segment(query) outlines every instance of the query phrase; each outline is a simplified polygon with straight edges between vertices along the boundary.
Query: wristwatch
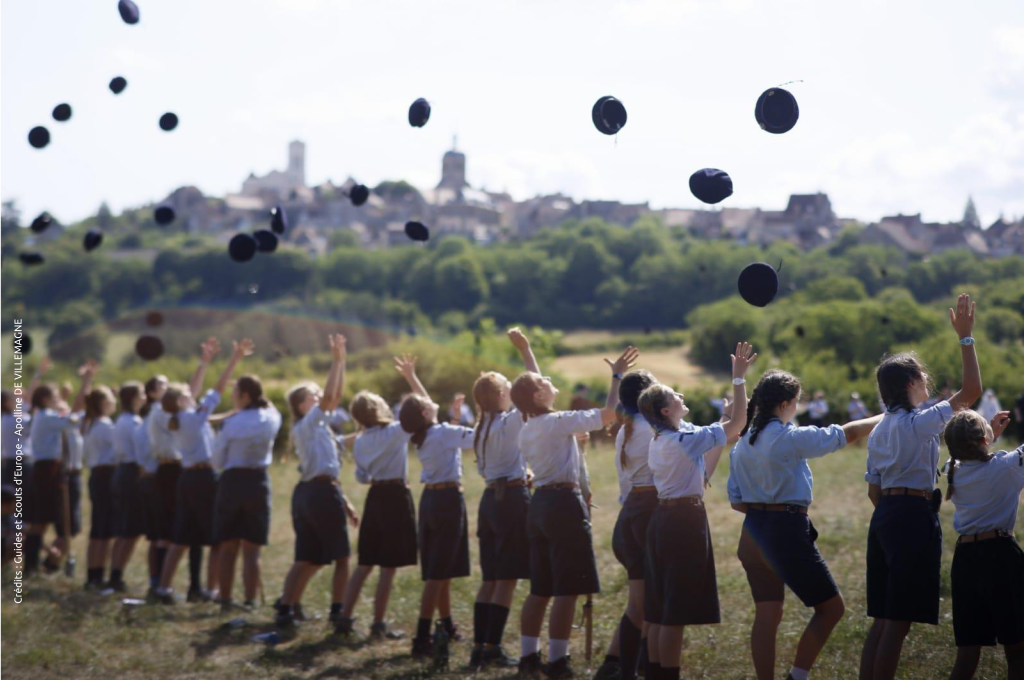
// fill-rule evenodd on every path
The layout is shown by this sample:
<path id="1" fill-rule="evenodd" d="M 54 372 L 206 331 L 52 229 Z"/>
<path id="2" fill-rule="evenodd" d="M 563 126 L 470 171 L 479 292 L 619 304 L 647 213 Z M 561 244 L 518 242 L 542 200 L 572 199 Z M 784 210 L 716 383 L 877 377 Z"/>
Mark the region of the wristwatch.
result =
<path id="1" fill-rule="evenodd" d="M 973 337 L 967 336 L 959 340 L 959 344 L 962 346 L 969 346 L 974 345 L 975 341 Z"/>
<path id="2" fill-rule="evenodd" d="M 622 373 L 613 373 L 612 378 L 618 380 L 622 380 L 623 378 L 624 377 Z"/>
<path id="3" fill-rule="evenodd" d="M 746 382 L 745 378 L 733 378 L 732 383 L 732 384 L 737 386 L 742 385 L 744 385 Z"/>

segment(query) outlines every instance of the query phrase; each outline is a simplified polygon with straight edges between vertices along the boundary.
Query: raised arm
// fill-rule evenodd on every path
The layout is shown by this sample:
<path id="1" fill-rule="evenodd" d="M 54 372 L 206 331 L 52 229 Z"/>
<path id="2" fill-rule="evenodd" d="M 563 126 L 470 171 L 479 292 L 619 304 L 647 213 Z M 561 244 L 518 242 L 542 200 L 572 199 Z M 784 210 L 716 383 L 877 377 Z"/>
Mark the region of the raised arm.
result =
<path id="1" fill-rule="evenodd" d="M 321 400 L 321 408 L 324 413 L 331 413 L 337 408 L 340 402 L 343 387 L 347 353 L 347 339 L 342 334 L 328 335 L 332 356 L 332 362 L 330 370 Z"/>
<path id="2" fill-rule="evenodd" d="M 73 412 L 84 411 L 86 394 L 91 390 L 94 376 L 100 365 L 94 360 L 90 359 L 78 369 L 78 374 L 81 378 L 81 382 L 79 390 L 75 397 L 71 410 Z"/>
<path id="3" fill-rule="evenodd" d="M 206 341 L 201 344 L 201 359 L 189 383 L 191 394 L 198 399 L 202 386 L 207 368 L 210 362 L 220 349 L 219 341 L 213 337 L 209 337 Z"/>
<path id="4" fill-rule="evenodd" d="M 969 344 L 964 344 L 963 340 L 971 336 L 975 321 L 975 304 L 967 294 L 961 294 L 957 301 L 956 311 L 949 309 L 950 321 L 961 342 L 962 374 L 962 385 L 959 391 L 952 396 L 949 401 L 954 411 L 968 408 L 982 396 L 982 380 L 975 347 L 972 340 Z"/>
<path id="5" fill-rule="evenodd" d="M 869 435 L 872 430 L 882 419 L 884 415 L 880 414 L 870 418 L 853 421 L 846 423 L 842 428 L 846 437 L 847 445 L 852 444 Z"/>
<path id="6" fill-rule="evenodd" d="M 450 425 L 461 425 L 461 413 L 463 405 L 465 401 L 465 394 L 461 393 L 456 393 L 453 398 L 451 409 L 452 415 L 449 421 Z"/>
<path id="7" fill-rule="evenodd" d="M 734 444 L 746 424 L 748 403 L 745 385 L 745 375 L 750 366 L 756 361 L 757 355 L 750 344 L 745 342 L 739 342 L 736 348 L 735 354 L 731 355 L 733 369 L 732 373 L 734 386 L 732 411 L 728 419 L 722 418 L 728 445 Z"/>
<path id="8" fill-rule="evenodd" d="M 604 361 L 611 367 L 612 375 L 609 390 L 605 406 L 601 411 L 603 425 L 607 426 L 614 422 L 616 417 L 616 411 L 619 401 L 619 386 L 624 373 L 634 366 L 639 356 L 639 351 L 634 347 L 629 345 L 615 362 L 605 358 Z"/>
<path id="9" fill-rule="evenodd" d="M 240 341 L 233 341 L 232 353 L 230 357 L 227 365 L 218 379 L 214 389 L 218 394 L 222 394 L 230 380 L 233 372 L 239 361 L 245 356 L 249 356 L 253 354 L 255 347 L 252 340 L 247 338 Z"/>
<path id="10" fill-rule="evenodd" d="M 710 480 L 714 473 L 719 463 L 725 448 L 724 446 L 712 449 L 704 458 L 706 479 Z M 719 421 L 724 423 L 732 417 L 732 406 L 733 402 L 727 398 L 723 398 L 723 414 Z"/>
<path id="11" fill-rule="evenodd" d="M 528 339 L 519 327 L 508 330 L 507 335 L 512 343 L 520 353 L 523 360 L 526 371 L 537 373 L 541 372 Z"/>
<path id="12" fill-rule="evenodd" d="M 41 359 L 39 367 L 34 374 L 32 379 L 27 388 L 25 399 L 27 403 L 31 404 L 33 394 L 40 384 L 44 375 L 51 369 L 52 363 L 48 355 Z"/>
<path id="13" fill-rule="evenodd" d="M 427 391 L 420 381 L 416 373 L 416 364 L 418 361 L 418 357 L 404 354 L 400 357 L 394 357 L 395 365 L 396 370 L 403 376 L 411 389 L 414 393 L 426 398 L 430 398 Z"/>

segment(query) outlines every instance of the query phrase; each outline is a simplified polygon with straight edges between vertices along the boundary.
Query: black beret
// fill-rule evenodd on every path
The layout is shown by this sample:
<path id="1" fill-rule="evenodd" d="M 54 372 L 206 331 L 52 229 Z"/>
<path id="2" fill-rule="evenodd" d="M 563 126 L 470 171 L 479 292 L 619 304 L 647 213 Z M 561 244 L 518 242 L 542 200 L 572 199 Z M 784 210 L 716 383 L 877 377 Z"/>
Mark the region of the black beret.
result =
<path id="1" fill-rule="evenodd" d="M 257 230 L 253 235 L 257 243 L 258 252 L 265 252 L 269 253 L 275 251 L 278 245 L 278 239 L 274 232 L 269 230 Z"/>
<path id="2" fill-rule="evenodd" d="M 41 212 L 33 221 L 30 226 L 31 230 L 36 233 L 41 233 L 51 226 L 52 222 L 52 216 L 47 212 Z"/>
<path id="3" fill-rule="evenodd" d="M 289 226 L 288 218 L 283 206 L 278 205 L 270 210 L 271 220 L 271 229 L 278 234 L 284 234 L 287 230 Z"/>
<path id="4" fill-rule="evenodd" d="M 729 175 L 724 171 L 712 168 L 705 168 L 692 174 L 689 179 L 689 187 L 693 195 L 704 203 L 715 204 L 733 194 L 733 184 Z"/>
<path id="5" fill-rule="evenodd" d="M 110 81 L 108 86 L 111 91 L 116 95 L 121 93 L 127 86 L 127 81 L 124 77 L 120 76 L 116 76 Z"/>
<path id="6" fill-rule="evenodd" d="M 410 125 L 414 127 L 423 127 L 429 120 L 431 109 L 429 102 L 423 98 L 417 98 L 410 106 L 408 113 L 408 120 Z"/>
<path id="7" fill-rule="evenodd" d="M 70 105 L 66 103 L 62 103 L 53 108 L 52 117 L 59 122 L 65 122 L 72 117 L 72 109 Z"/>
<path id="8" fill-rule="evenodd" d="M 775 269 L 766 263 L 761 262 L 748 265 L 741 273 L 738 279 L 738 288 L 741 296 L 745 301 L 754 306 L 765 307 L 773 300 L 777 293 L 779 284 L 778 275 Z"/>
<path id="9" fill-rule="evenodd" d="M 46 127 L 40 126 L 36 126 L 29 131 L 28 140 L 31 146 L 38 149 L 42 149 L 48 145 L 50 141 L 50 134 Z"/>
<path id="10" fill-rule="evenodd" d="M 83 246 L 87 252 L 91 251 L 100 246 L 103 240 L 103 233 L 97 229 L 91 229 L 84 235 Z"/>
<path id="11" fill-rule="evenodd" d="M 427 241 L 429 238 L 429 229 L 422 223 L 415 221 L 410 221 L 405 224 L 405 234 L 411 239 L 415 241 Z"/>
<path id="12" fill-rule="evenodd" d="M 233 236 L 229 243 L 229 254 L 232 259 L 237 262 L 246 262 L 252 259 L 257 251 L 257 241 L 250 234 L 240 233 Z"/>
<path id="13" fill-rule="evenodd" d="M 795 328 L 795 332 L 798 337 L 804 337 L 805 335 L 805 329 L 801 326 L 796 326 Z"/>
<path id="14" fill-rule="evenodd" d="M 787 90 L 780 88 L 770 88 L 760 95 L 755 107 L 755 118 L 762 129 L 774 134 L 780 134 L 790 131 L 795 125 L 799 117 L 799 110 L 795 97 Z"/>
<path id="15" fill-rule="evenodd" d="M 29 266 L 41 264 L 45 262 L 45 258 L 41 253 L 31 252 L 19 253 L 19 258 L 22 263 Z"/>
<path id="16" fill-rule="evenodd" d="M 167 131 L 172 131 L 178 126 L 178 117 L 172 112 L 167 112 L 162 115 L 159 120 L 159 125 L 162 130 Z"/>
<path id="17" fill-rule="evenodd" d="M 158 225 L 165 226 L 173 222 L 176 217 L 175 211 L 169 206 L 159 206 L 154 211 L 154 219 Z"/>
<path id="18" fill-rule="evenodd" d="M 146 325 L 153 327 L 159 327 L 163 322 L 163 316 L 160 312 L 156 311 L 151 311 L 146 314 L 145 321 Z"/>
<path id="19" fill-rule="evenodd" d="M 27 333 L 22 333 L 21 344 L 21 348 L 20 350 L 22 354 L 30 354 L 33 346 L 32 337 Z M 12 343 L 16 351 L 17 349 L 17 341 L 12 336 Z"/>
<path id="20" fill-rule="evenodd" d="M 603 96 L 597 100 L 592 109 L 592 119 L 595 126 L 602 133 L 608 135 L 614 135 L 626 125 L 627 115 L 624 105 L 613 96 Z"/>
<path id="21" fill-rule="evenodd" d="M 139 338 L 136 343 L 135 350 L 138 356 L 144 360 L 149 361 L 158 359 L 164 353 L 164 346 L 162 342 L 158 337 L 146 335 Z"/>
<path id="22" fill-rule="evenodd" d="M 354 206 L 361 206 L 368 200 L 370 193 L 369 188 L 361 184 L 357 184 L 349 191 L 349 198 Z"/>
<path id="23" fill-rule="evenodd" d="M 140 16 L 140 11 L 136 4 L 131 0 L 119 0 L 118 5 L 118 10 L 123 21 L 128 24 L 133 25 L 139 22 Z"/>

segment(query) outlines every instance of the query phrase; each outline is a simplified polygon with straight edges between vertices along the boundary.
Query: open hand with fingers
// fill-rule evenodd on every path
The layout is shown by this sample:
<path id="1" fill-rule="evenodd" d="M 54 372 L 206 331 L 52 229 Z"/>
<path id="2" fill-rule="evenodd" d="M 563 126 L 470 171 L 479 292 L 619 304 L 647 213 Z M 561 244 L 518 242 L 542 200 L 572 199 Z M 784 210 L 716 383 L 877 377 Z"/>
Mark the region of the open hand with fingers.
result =
<path id="1" fill-rule="evenodd" d="M 526 335 L 522 332 L 520 328 L 516 327 L 507 331 L 507 335 L 515 348 L 522 352 L 530 347 L 529 341 Z"/>
<path id="2" fill-rule="evenodd" d="M 950 308 L 949 312 L 951 324 L 958 335 L 962 339 L 971 335 L 975 322 L 975 310 L 976 304 L 968 294 L 960 294 L 957 301 L 956 309 Z"/>
<path id="3" fill-rule="evenodd" d="M 233 350 L 232 352 L 233 356 L 239 358 L 252 355 L 255 349 L 255 345 L 251 339 L 246 338 L 239 341 L 233 341 Z"/>
<path id="4" fill-rule="evenodd" d="M 993 432 L 993 440 L 998 440 L 1011 421 L 1011 416 L 1009 411 L 999 411 L 992 419 L 990 423 L 990 426 Z"/>
<path id="5" fill-rule="evenodd" d="M 402 375 L 407 378 L 415 375 L 416 369 L 416 365 L 418 361 L 418 357 L 406 353 L 402 355 L 394 357 L 395 369 Z"/>
<path id="6" fill-rule="evenodd" d="M 220 350 L 220 343 L 216 338 L 211 336 L 201 344 L 201 358 L 204 363 L 209 363 Z"/>
<path id="7" fill-rule="evenodd" d="M 639 350 L 630 344 L 614 362 L 606 358 L 604 360 L 611 368 L 613 375 L 619 374 L 623 374 L 636 364 L 639 356 Z"/>
<path id="8" fill-rule="evenodd" d="M 758 355 L 754 351 L 752 346 L 746 342 L 738 343 L 734 354 L 731 355 L 733 371 L 733 378 L 743 378 L 749 368 L 756 360 Z"/>
<path id="9" fill-rule="evenodd" d="M 345 361 L 347 354 L 347 338 L 341 334 L 328 335 L 328 337 L 332 358 L 336 361 Z"/>

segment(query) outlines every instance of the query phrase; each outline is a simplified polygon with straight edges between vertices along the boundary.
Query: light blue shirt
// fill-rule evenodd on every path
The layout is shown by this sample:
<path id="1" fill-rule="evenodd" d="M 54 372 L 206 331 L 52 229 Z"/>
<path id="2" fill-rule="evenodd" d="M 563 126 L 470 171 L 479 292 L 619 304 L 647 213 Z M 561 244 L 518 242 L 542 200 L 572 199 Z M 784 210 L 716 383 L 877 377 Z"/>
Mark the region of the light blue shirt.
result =
<path id="1" fill-rule="evenodd" d="M 197 407 L 178 412 L 178 429 L 170 431 L 172 447 L 180 453 L 182 463 L 184 467 L 191 467 L 198 464 L 211 462 L 213 457 L 214 441 L 214 433 L 208 421 L 209 416 L 220 402 L 221 398 L 219 393 L 211 389 L 203 397 Z"/>
<path id="2" fill-rule="evenodd" d="M 626 424 L 620 428 L 616 436 L 614 453 L 616 469 L 619 476 L 620 501 L 624 501 L 624 496 L 628 494 L 633 486 L 649 486 L 654 485 L 654 478 L 648 463 L 650 443 L 654 436 L 654 431 L 641 414 L 634 414 L 629 442 L 625 441 Z M 622 462 L 623 452 L 626 459 L 626 464 L 623 468 Z"/>
<path id="3" fill-rule="evenodd" d="M 462 448 L 472 449 L 473 445 L 474 429 L 445 423 L 431 426 L 428 430 L 422 445 L 417 450 L 422 465 L 421 482 L 425 484 L 432 484 L 460 481 L 462 476 Z"/>
<path id="4" fill-rule="evenodd" d="M 353 446 L 353 456 L 356 466 L 355 476 L 359 483 L 368 484 L 375 480 L 401 479 L 407 480 L 408 443 L 411 436 L 402 429 L 399 422 L 395 421 L 389 424 L 366 429 L 358 435 Z"/>
<path id="5" fill-rule="evenodd" d="M 889 410 L 868 437 L 867 471 L 864 478 L 868 483 L 880 485 L 882 489 L 901 487 L 927 491 L 934 489 L 936 483 L 939 454 L 939 436 L 954 413 L 948 401 L 942 401 L 926 409 L 915 409 L 909 412 L 903 409 Z"/>
<path id="6" fill-rule="evenodd" d="M 135 437 L 136 430 L 142 426 L 142 420 L 138 415 L 124 412 L 117 419 L 115 423 L 114 443 L 118 462 L 122 464 L 141 464 L 136 456 Z"/>
<path id="7" fill-rule="evenodd" d="M 149 420 L 152 416 L 152 409 L 149 414 L 143 418 L 142 424 L 136 428 L 134 435 L 134 443 L 137 462 L 147 474 L 151 474 L 155 473 L 158 467 L 158 462 L 153 454 L 149 436 Z"/>
<path id="8" fill-rule="evenodd" d="M 90 469 L 98 466 L 117 465 L 119 460 L 115 444 L 115 426 L 108 416 L 93 421 L 84 436 L 84 455 L 85 463 Z"/>
<path id="9" fill-rule="evenodd" d="M 336 480 L 340 473 L 341 465 L 336 442 L 329 426 L 337 411 L 327 414 L 322 410 L 318 403 L 303 418 L 296 423 L 292 431 L 293 441 L 300 465 L 301 481 L 309 481 L 317 477 L 326 475 Z"/>
<path id="10" fill-rule="evenodd" d="M 478 471 L 489 484 L 501 479 L 521 480 L 526 478 L 526 464 L 519 446 L 519 436 L 524 424 L 521 413 L 514 409 L 500 413 L 485 413 L 480 424 L 481 431 L 479 441 L 476 448 L 477 466 Z"/>
<path id="11" fill-rule="evenodd" d="M 264 408 L 243 409 L 225 420 L 215 440 L 213 458 L 214 466 L 222 470 L 237 468 L 267 468 L 272 462 L 273 444 L 281 425 L 281 415 L 272 404 Z"/>
<path id="12" fill-rule="evenodd" d="M 158 402 L 153 404 L 151 410 L 146 419 L 146 425 L 151 455 L 159 462 L 181 459 L 181 453 L 174 448 L 172 436 L 167 426 L 170 416 L 162 409 L 162 405 Z"/>
<path id="13" fill-rule="evenodd" d="M 2 415 L 2 423 L 0 431 L 2 435 L 2 445 L 0 445 L 0 454 L 3 460 L 13 459 L 18 455 L 20 446 L 20 452 L 26 462 L 31 457 L 30 432 L 31 415 L 23 412 L 19 417 L 12 413 L 6 413 Z"/>
<path id="14" fill-rule="evenodd" d="M 529 418 L 520 431 L 519 446 L 534 475 L 534 488 L 556 483 L 582 484 L 581 471 L 582 467 L 581 456 L 574 434 L 600 430 L 603 426 L 600 409 L 557 411 Z"/>
<path id="15" fill-rule="evenodd" d="M 659 498 L 666 499 L 688 496 L 703 497 L 706 472 L 704 457 L 713 450 L 726 444 L 727 438 L 723 425 L 719 422 L 703 427 L 697 427 L 684 422 L 679 431 L 665 430 L 657 433 L 650 442 L 648 461 Z"/>
<path id="16" fill-rule="evenodd" d="M 84 457 L 84 438 L 78 426 L 64 431 L 64 437 L 66 437 L 68 458 L 67 461 L 68 469 L 80 471 L 83 469 Z M 80 421 L 85 412 L 80 411 L 70 414 L 73 421 Z"/>
<path id="17" fill-rule="evenodd" d="M 998 529 L 1008 532 L 1013 532 L 1017 516 L 1021 492 L 1024 487 L 1024 445 L 1012 452 L 999 451 L 989 461 L 961 461 L 953 477 L 954 490 L 951 499 L 955 507 L 954 528 L 959 534 L 976 534 Z"/>
<path id="18" fill-rule="evenodd" d="M 31 446 L 33 459 L 37 461 L 44 460 L 60 460 L 62 451 L 61 440 L 63 432 L 79 426 L 70 416 L 62 416 L 56 411 L 52 409 L 41 409 L 36 412 L 33 418 L 29 441 Z"/>
<path id="19" fill-rule="evenodd" d="M 730 455 L 730 474 L 727 487 L 730 503 L 787 504 L 809 506 L 812 501 L 813 478 L 807 459 L 820 457 L 844 447 L 848 441 L 840 424 L 823 427 L 799 427 L 773 419 L 758 432 L 755 444 L 750 444 L 751 432 L 737 441 Z"/>

